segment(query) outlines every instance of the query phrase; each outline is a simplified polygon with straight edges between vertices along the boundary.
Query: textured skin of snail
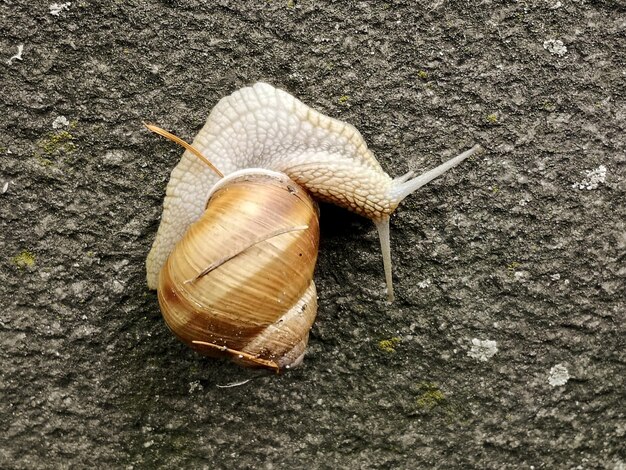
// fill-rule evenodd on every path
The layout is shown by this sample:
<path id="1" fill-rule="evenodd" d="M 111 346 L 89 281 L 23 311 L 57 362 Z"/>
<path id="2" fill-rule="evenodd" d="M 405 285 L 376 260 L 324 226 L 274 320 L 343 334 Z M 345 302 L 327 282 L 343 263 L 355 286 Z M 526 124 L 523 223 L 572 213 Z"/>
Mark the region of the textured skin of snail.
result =
<path id="1" fill-rule="evenodd" d="M 219 355 L 226 353 L 242 365 L 270 367 L 277 370 L 296 365 L 301 361 L 307 344 L 309 331 L 316 316 L 317 304 L 313 273 L 317 257 L 319 237 L 319 222 L 317 205 L 304 190 L 282 173 L 252 171 L 233 174 L 225 178 L 212 192 L 206 209 L 198 220 L 190 226 L 165 263 L 159 279 L 158 296 L 163 316 L 170 329 L 185 343 L 204 354 Z"/>

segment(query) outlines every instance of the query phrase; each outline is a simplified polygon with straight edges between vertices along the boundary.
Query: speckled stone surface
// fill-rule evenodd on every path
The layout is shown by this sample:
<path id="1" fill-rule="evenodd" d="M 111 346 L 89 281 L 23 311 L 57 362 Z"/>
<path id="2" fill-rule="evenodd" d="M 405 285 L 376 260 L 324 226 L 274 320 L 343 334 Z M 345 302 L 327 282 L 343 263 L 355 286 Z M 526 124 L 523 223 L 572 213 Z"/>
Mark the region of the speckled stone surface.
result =
<path id="1" fill-rule="evenodd" d="M 626 98 L 625 7 L 617 2 L 560 0 L 519 2 L 403 1 L 393 2 L 217 1 L 107 2 L 79 1 L 51 10 L 51 3 L 12 0 L 0 3 L 0 73 L 2 113 L 0 131 L 0 468 L 65 468 L 360 468 L 509 468 L 624 469 L 626 465 L 626 354 L 624 293 L 626 289 Z M 396 303 L 385 303 L 382 267 L 375 230 L 368 221 L 324 204 L 319 262 L 315 275 L 320 307 L 303 367 L 279 376 L 200 357 L 175 340 L 161 319 L 155 293 L 146 288 L 144 263 L 157 229 L 167 179 L 182 151 L 142 128 L 141 121 L 152 121 L 191 141 L 220 97 L 260 79 L 285 89 L 313 108 L 357 126 L 385 170 L 393 176 L 428 169 L 479 142 L 487 152 L 460 165 L 404 201 L 391 222 Z"/>

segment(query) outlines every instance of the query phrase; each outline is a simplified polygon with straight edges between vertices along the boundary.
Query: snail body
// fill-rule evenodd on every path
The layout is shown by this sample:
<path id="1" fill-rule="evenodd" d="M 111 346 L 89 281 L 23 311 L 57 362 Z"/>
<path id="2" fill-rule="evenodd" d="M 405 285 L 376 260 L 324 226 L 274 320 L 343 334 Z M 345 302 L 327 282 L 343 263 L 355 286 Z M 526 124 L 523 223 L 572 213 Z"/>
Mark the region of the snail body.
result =
<path id="1" fill-rule="evenodd" d="M 393 300 L 389 218 L 405 197 L 479 150 L 479 145 L 416 177 L 412 172 L 392 179 L 376 160 L 358 131 L 351 125 L 318 113 L 287 93 L 263 82 L 235 92 L 219 101 L 191 145 L 178 141 L 188 148 L 172 172 L 167 188 L 160 227 L 146 262 L 148 287 L 157 289 L 163 314 L 169 327 L 187 344 L 208 354 L 227 353 L 240 363 L 278 369 L 297 364 L 302 358 L 317 306 L 312 275 L 317 255 L 318 229 L 317 208 L 307 193 L 319 200 L 333 203 L 371 219 L 378 228 L 389 301 Z M 244 231 L 251 239 L 240 238 L 240 230 L 252 223 L 238 210 L 265 198 L 264 185 L 283 187 L 280 198 L 306 208 L 306 217 L 277 225 L 272 215 L 275 206 L 267 204 L 268 211 L 255 210 L 257 229 Z M 294 261 L 293 253 L 280 251 L 276 246 L 301 238 L 306 246 Z M 255 256 L 262 248 L 269 250 L 261 256 L 268 264 L 257 265 Z M 228 210 L 221 205 L 227 198 L 233 198 Z M 248 191 L 237 191 L 244 183 L 250 186 Z M 257 242 L 254 236 L 274 236 Z M 288 264 L 273 259 L 284 256 Z"/>

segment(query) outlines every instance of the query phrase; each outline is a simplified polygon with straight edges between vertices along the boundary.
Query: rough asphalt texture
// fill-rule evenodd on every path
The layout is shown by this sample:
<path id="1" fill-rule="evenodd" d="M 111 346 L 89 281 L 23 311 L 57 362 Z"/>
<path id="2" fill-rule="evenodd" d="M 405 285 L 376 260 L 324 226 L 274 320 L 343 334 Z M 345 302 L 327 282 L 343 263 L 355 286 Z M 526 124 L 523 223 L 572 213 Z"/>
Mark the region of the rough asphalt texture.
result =
<path id="1" fill-rule="evenodd" d="M 622 2 L 560 0 L 515 2 L 446 0 L 377 2 L 265 1 L 76 1 L 53 16 L 49 3 L 14 0 L 0 4 L 2 111 L 0 141 L 0 468 L 356 468 L 529 468 L 624 469 L 626 465 L 625 307 L 626 195 L 626 8 Z M 142 128 L 141 121 L 153 121 L 190 141 L 219 97 L 260 79 L 285 89 L 316 109 L 356 125 L 391 176 L 428 169 L 479 142 L 487 151 L 453 170 L 405 201 L 391 223 L 397 302 L 386 304 L 377 238 L 370 222 L 329 206 L 322 207 L 322 240 L 316 276 L 320 307 L 303 368 L 280 375 L 242 369 L 226 361 L 202 358 L 175 340 L 161 319 L 155 293 L 145 288 L 144 261 L 157 228 L 166 181 L 182 150 Z M 8 62 L 23 43 L 23 55 Z M 248 380 L 243 386 L 218 387 Z"/>

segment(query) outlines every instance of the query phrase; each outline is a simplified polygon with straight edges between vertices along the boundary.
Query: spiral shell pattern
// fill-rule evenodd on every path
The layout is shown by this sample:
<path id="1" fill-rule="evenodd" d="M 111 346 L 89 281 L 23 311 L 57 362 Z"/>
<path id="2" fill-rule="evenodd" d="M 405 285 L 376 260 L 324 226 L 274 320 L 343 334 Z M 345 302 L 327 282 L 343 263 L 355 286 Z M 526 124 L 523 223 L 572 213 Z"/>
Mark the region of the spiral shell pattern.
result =
<path id="1" fill-rule="evenodd" d="M 308 194 L 285 175 L 268 171 L 236 172 L 223 179 L 211 192 L 204 215 L 190 226 L 169 257 L 159 277 L 158 296 L 164 318 L 170 329 L 184 342 L 198 351 L 211 355 L 227 355 L 240 364 L 280 369 L 298 364 L 302 359 L 317 309 L 316 292 L 313 277 L 319 242 L 318 208 Z"/>

